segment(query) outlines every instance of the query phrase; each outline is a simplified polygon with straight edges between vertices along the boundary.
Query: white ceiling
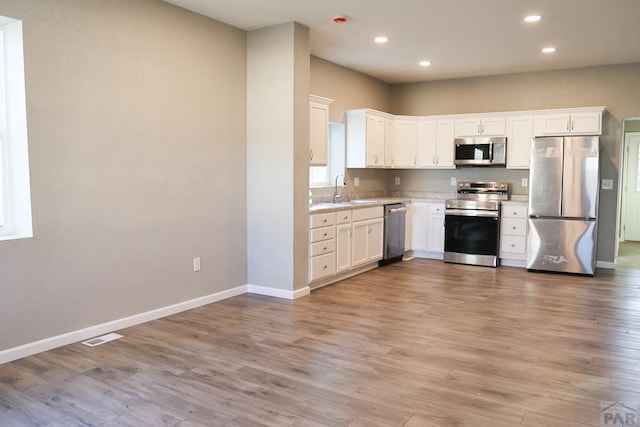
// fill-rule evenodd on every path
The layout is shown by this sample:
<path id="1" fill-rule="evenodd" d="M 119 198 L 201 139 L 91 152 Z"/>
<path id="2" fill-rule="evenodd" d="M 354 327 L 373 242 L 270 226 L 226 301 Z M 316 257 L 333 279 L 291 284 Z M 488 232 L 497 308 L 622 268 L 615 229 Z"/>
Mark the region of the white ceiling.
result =
<path id="1" fill-rule="evenodd" d="M 402 0 L 390 1 L 368 0 L 164 0 L 247 31 L 283 23 L 296 21 L 310 28 L 311 54 L 390 83 L 400 83 L 603 65 L 640 62 L 640 0 Z M 530 13 L 543 16 L 541 21 L 531 24 L 524 23 L 522 18 Z M 373 37 L 380 34 L 388 35 L 390 41 L 384 46 L 374 44 Z M 551 55 L 541 53 L 542 48 L 549 45 L 557 47 L 557 52 Z M 332 19 L 340 14 L 349 18 L 346 24 L 335 24 Z M 418 60 L 429 59 L 433 65 L 425 68 L 418 66 Z"/>

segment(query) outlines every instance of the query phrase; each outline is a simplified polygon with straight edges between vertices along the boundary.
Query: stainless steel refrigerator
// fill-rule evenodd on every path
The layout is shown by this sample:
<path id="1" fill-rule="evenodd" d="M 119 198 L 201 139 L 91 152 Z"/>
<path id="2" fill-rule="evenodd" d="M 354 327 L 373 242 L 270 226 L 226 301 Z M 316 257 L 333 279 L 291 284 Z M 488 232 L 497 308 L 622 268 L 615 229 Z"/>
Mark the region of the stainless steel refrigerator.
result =
<path id="1" fill-rule="evenodd" d="M 586 137 L 549 137 L 533 139 L 531 145 L 528 234 L 527 247 L 527 270 L 536 270 L 593 275 L 595 271 L 599 170 L 599 139 L 596 135 Z"/>

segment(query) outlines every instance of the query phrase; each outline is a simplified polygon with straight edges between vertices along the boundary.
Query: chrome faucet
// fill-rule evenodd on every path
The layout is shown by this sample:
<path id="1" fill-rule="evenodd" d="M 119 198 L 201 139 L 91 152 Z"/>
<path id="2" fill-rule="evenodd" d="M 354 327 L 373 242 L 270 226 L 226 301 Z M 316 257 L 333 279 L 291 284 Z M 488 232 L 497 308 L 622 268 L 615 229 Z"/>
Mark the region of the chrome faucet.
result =
<path id="1" fill-rule="evenodd" d="M 344 175 L 342 174 L 337 174 L 335 178 L 335 187 L 333 199 L 334 202 L 338 202 L 342 197 L 345 183 L 344 180 Z M 338 180 L 341 176 L 342 178 L 342 189 L 338 195 Z"/>

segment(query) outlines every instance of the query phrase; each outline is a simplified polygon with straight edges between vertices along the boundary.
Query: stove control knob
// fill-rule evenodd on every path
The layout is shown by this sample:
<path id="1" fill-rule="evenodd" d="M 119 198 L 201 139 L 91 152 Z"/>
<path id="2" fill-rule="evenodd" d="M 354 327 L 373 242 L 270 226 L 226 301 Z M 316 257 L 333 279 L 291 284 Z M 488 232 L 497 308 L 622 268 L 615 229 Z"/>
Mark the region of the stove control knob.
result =
<path id="1" fill-rule="evenodd" d="M 503 184 L 502 182 L 500 185 L 500 188 L 504 188 L 505 186 L 504 182 Z"/>

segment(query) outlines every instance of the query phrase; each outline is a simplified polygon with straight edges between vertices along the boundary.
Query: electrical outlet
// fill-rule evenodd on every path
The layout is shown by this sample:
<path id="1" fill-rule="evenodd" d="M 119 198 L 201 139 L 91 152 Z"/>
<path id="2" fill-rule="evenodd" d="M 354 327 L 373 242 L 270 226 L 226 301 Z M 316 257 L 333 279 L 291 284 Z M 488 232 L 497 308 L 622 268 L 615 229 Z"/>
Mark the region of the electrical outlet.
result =
<path id="1" fill-rule="evenodd" d="M 457 185 L 457 181 L 456 177 L 451 177 L 450 181 L 450 185 L 455 187 Z"/>
<path id="2" fill-rule="evenodd" d="M 602 179 L 602 181 L 601 188 L 605 190 L 612 190 L 613 188 L 613 179 Z"/>
<path id="3" fill-rule="evenodd" d="M 359 187 L 360 184 L 359 177 L 354 177 L 353 179 L 353 183 L 354 187 Z"/>
<path id="4" fill-rule="evenodd" d="M 196 272 L 200 271 L 201 269 L 201 258 L 199 257 L 197 257 L 193 259 L 193 271 Z"/>
<path id="5" fill-rule="evenodd" d="M 522 187 L 526 188 L 528 185 L 528 178 L 522 178 L 521 185 Z"/>
<path id="6" fill-rule="evenodd" d="M 395 185 L 400 185 L 400 177 L 395 177 Z"/>

